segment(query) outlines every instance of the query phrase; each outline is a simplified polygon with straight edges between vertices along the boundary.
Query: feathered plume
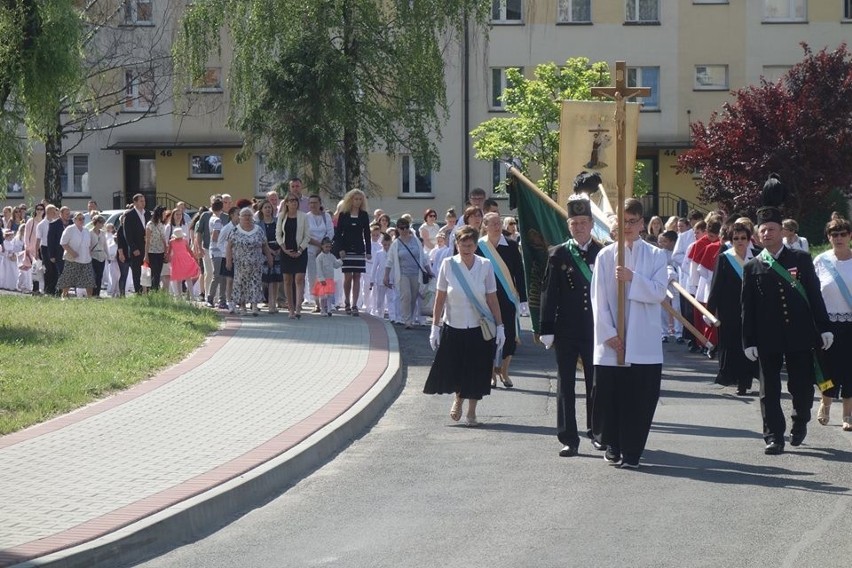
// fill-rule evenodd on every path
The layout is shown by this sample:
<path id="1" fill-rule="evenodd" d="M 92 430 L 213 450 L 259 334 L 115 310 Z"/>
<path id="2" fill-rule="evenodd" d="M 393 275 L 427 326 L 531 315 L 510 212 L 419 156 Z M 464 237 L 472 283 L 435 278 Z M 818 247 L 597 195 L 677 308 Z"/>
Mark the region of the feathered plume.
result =
<path id="1" fill-rule="evenodd" d="M 602 181 L 600 174 L 596 172 L 591 172 L 583 171 L 575 177 L 573 186 L 574 192 L 590 195 L 600 190 L 598 186 L 602 183 Z"/>
<path id="2" fill-rule="evenodd" d="M 764 185 L 761 194 L 761 205 L 778 208 L 782 207 L 788 193 L 786 187 L 781 183 L 780 176 L 776 173 L 771 173 Z"/>

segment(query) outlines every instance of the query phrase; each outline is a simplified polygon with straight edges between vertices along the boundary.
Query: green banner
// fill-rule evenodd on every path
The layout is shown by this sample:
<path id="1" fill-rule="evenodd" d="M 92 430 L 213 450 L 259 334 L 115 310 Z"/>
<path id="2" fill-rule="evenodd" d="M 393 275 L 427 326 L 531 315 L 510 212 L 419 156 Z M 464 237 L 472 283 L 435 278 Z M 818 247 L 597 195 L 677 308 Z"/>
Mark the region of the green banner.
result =
<path id="1" fill-rule="evenodd" d="M 530 315 L 534 332 L 539 335 L 540 323 L 540 302 L 542 285 L 549 257 L 549 247 L 563 243 L 570 237 L 566 219 L 562 216 L 536 192 L 528 188 L 522 183 L 513 179 L 508 188 L 512 203 L 517 209 L 516 214 L 525 269 Z"/>

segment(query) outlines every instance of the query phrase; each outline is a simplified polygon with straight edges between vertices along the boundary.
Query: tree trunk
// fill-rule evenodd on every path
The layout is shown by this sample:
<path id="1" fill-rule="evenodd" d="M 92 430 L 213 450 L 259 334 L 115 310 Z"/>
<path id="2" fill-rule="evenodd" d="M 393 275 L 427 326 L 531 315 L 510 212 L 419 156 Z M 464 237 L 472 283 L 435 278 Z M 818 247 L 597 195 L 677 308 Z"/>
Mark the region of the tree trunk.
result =
<path id="1" fill-rule="evenodd" d="M 45 162 L 44 185 L 45 199 L 58 207 L 61 206 L 62 199 L 61 186 L 61 176 L 62 170 L 61 166 L 63 157 L 62 152 L 62 130 L 61 125 L 57 122 L 55 130 L 46 137 L 45 142 Z"/>
<path id="2" fill-rule="evenodd" d="M 344 192 L 360 187 L 360 165 L 357 128 L 358 85 L 355 79 L 349 92 L 351 109 L 353 109 L 344 128 L 343 135 L 344 169 Z M 355 18 L 350 0 L 343 0 L 343 53 L 350 69 L 356 69 L 358 60 L 357 43 L 355 36 Z"/>

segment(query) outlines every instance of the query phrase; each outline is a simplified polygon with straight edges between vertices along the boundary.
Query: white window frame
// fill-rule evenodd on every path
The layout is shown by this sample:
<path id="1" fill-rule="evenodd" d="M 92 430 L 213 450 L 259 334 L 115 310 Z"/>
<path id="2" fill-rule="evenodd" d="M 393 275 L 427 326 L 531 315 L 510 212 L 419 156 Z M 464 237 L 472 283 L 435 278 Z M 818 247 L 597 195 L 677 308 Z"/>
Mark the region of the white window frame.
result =
<path id="1" fill-rule="evenodd" d="M 154 73 L 152 69 L 141 70 L 137 69 L 125 69 L 125 97 L 123 107 L 123 112 L 147 112 L 155 108 L 155 85 Z"/>
<path id="2" fill-rule="evenodd" d="M 592 23 L 591 6 L 591 0 L 557 0 L 557 23 Z M 589 18 L 584 20 L 575 20 L 573 17 L 573 10 L 576 4 L 581 2 L 588 5 Z"/>
<path id="3" fill-rule="evenodd" d="M 641 111 L 658 111 L 661 109 L 660 100 L 661 96 L 660 89 L 660 81 L 661 71 L 659 66 L 635 66 L 633 67 L 628 67 L 627 73 L 628 77 L 628 83 L 630 87 L 651 87 L 652 93 L 652 97 L 636 97 L 636 101 L 642 103 Z M 643 75 L 646 69 L 657 69 L 657 85 L 650 85 L 646 84 L 647 81 L 643 82 Z M 636 84 L 630 84 L 630 77 L 632 71 L 636 74 Z M 647 99 L 656 99 L 656 105 L 652 105 Z M 656 93 L 652 92 L 655 87 L 657 91 Z"/>
<path id="4" fill-rule="evenodd" d="M 852 20 L 852 0 L 844 0 L 843 11 L 843 20 Z"/>
<path id="5" fill-rule="evenodd" d="M 705 91 L 725 91 L 729 90 L 729 70 L 728 65 L 718 64 L 695 65 L 694 84 L 693 89 Z M 718 82 L 719 76 L 723 77 L 722 82 Z"/>
<path id="6" fill-rule="evenodd" d="M 523 24 L 523 0 L 491 0 L 491 23 L 502 24 Z M 519 14 L 517 18 L 509 18 L 508 9 L 508 2 L 517 2 L 519 5 L 518 14 Z M 495 11 L 497 16 L 495 19 Z"/>
<path id="7" fill-rule="evenodd" d="M 506 69 L 517 69 L 523 76 L 524 68 L 520 66 L 510 66 L 508 67 L 490 67 L 490 73 L 489 88 L 488 95 L 489 109 L 493 111 L 505 111 L 505 107 L 503 101 L 498 98 L 504 94 L 508 84 L 508 80 L 506 74 Z M 495 92 L 495 86 L 499 86 L 499 96 Z"/>
<path id="8" fill-rule="evenodd" d="M 411 155 L 407 154 L 400 155 L 400 174 L 399 197 L 434 197 L 433 172 L 428 171 L 429 191 L 417 191 L 417 176 L 418 174 L 415 161 Z M 409 186 L 406 192 L 406 182 Z M 414 187 L 411 186 L 413 180 Z M 420 176 L 423 177 L 422 171 Z"/>
<path id="9" fill-rule="evenodd" d="M 492 160 L 491 165 L 492 193 L 492 197 L 498 196 L 501 197 L 506 197 L 505 184 L 507 177 L 507 166 L 505 160 L 497 159 L 496 160 Z M 502 189 L 502 193 L 496 194 L 498 187 Z"/>
<path id="10" fill-rule="evenodd" d="M 188 156 L 188 175 L 189 179 L 224 179 L 224 165 L 223 154 L 212 153 L 190 153 Z M 205 172 L 193 172 L 193 163 L 197 158 L 200 159 L 211 157 L 209 156 L 218 156 L 219 160 L 219 171 Z"/>
<path id="11" fill-rule="evenodd" d="M 60 186 L 62 194 L 66 196 L 86 196 L 90 195 L 88 184 L 89 160 L 89 154 L 77 153 L 73 154 L 68 154 L 62 159 L 60 179 Z M 85 171 L 81 172 L 79 176 L 76 173 L 75 169 L 79 157 L 81 164 L 85 159 Z M 71 175 L 67 175 L 70 171 Z"/>
<path id="12" fill-rule="evenodd" d="M 188 92 L 195 93 L 207 94 L 212 93 L 223 93 L 222 78 L 222 67 L 206 67 L 204 75 L 196 80 L 190 87 Z M 215 83 L 207 83 L 207 79 L 212 76 L 216 79 Z"/>
<path id="13" fill-rule="evenodd" d="M 143 26 L 154 26 L 153 7 L 153 0 L 123 0 L 124 20 L 124 25 Z M 140 6 L 147 6 L 149 17 L 149 19 L 139 19 L 140 10 Z"/>
<path id="14" fill-rule="evenodd" d="M 661 5 L 660 0 L 626 0 L 625 5 L 625 22 L 636 23 L 660 23 L 660 17 Z M 641 2 L 656 2 L 656 7 L 657 19 L 640 19 L 641 7 Z M 631 5 L 635 14 L 635 18 L 629 18 Z"/>
<path id="15" fill-rule="evenodd" d="M 807 0 L 780 0 L 786 4 L 786 14 L 782 15 L 771 15 L 768 13 L 769 7 L 768 3 L 772 0 L 764 0 L 763 11 L 763 22 L 803 22 L 807 21 Z M 795 16 L 796 8 L 801 5 L 804 12 L 802 16 Z"/>
<path id="16" fill-rule="evenodd" d="M 730 4 L 729 0 L 693 0 L 692 4 Z"/>
<path id="17" fill-rule="evenodd" d="M 762 69 L 761 77 L 772 83 L 779 81 L 783 75 L 787 73 L 792 67 L 792 65 L 764 65 Z"/>

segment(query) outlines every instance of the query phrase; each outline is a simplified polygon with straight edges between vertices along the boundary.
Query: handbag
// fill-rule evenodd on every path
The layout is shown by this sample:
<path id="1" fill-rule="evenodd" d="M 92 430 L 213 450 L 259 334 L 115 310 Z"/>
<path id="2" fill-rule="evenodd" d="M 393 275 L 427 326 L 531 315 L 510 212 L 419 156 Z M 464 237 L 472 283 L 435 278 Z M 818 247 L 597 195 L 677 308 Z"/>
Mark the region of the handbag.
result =
<path id="1" fill-rule="evenodd" d="M 468 299 L 481 314 L 480 321 L 480 327 L 484 341 L 489 341 L 496 338 L 496 322 L 491 312 L 484 308 L 477 298 L 473 294 L 466 276 L 458 265 L 452 258 L 449 262 L 455 275 L 465 294 Z"/>
<path id="2" fill-rule="evenodd" d="M 141 268 L 140 281 L 140 285 L 144 287 L 150 287 L 152 284 L 152 274 L 150 266 L 145 262 Z"/>

